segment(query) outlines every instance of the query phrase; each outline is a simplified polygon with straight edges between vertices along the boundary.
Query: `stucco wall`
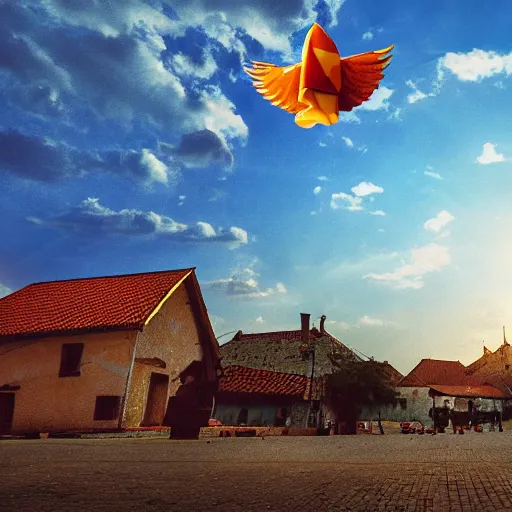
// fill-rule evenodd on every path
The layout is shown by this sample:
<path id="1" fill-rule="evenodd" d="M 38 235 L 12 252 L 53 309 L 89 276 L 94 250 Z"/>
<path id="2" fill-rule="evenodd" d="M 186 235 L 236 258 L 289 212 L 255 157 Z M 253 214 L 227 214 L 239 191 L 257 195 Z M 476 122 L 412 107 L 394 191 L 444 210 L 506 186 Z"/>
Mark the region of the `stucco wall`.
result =
<path id="1" fill-rule="evenodd" d="M 135 363 L 130 381 L 124 425 L 128 427 L 139 426 L 143 419 L 147 398 L 151 373 L 161 373 L 169 376 L 169 396 L 174 395 L 180 384 L 178 376 L 193 360 L 200 360 L 203 356 L 195 320 L 186 287 L 182 284 L 171 296 L 157 313 L 137 336 L 136 351 L 136 359 L 145 359 L 158 358 L 165 362 L 167 368 L 161 368 L 137 362 Z"/>
<path id="2" fill-rule="evenodd" d="M 0 384 L 19 385 L 20 389 L 15 392 L 15 404 L 12 433 L 39 432 L 52 432 L 66 430 L 100 428 L 116 428 L 119 420 L 105 421 L 93 421 L 96 396 L 105 395 L 124 396 L 136 333 L 128 332 L 90 334 L 79 336 L 55 337 L 22 342 L 12 342 L 0 345 Z M 84 343 L 81 366 L 81 375 L 77 377 L 59 377 L 62 347 L 63 343 Z"/>
<path id="3" fill-rule="evenodd" d="M 389 405 L 380 408 L 381 419 L 389 421 L 419 421 L 428 427 L 433 427 L 433 421 L 429 413 L 435 402 L 436 409 L 445 407 L 446 406 L 456 412 L 467 412 L 469 399 L 444 396 L 436 396 L 434 401 L 429 395 L 429 388 L 423 387 L 418 388 L 412 387 L 400 387 L 396 389 L 399 393 L 397 399 L 404 398 L 407 400 L 405 410 L 398 402 L 396 406 Z M 483 412 L 502 411 L 502 402 L 499 400 L 477 398 L 471 399 L 477 410 Z M 364 407 L 360 416 L 361 419 L 377 419 L 378 415 L 378 409 L 374 408 L 372 409 Z"/>
<path id="4" fill-rule="evenodd" d="M 273 426 L 274 424 L 278 409 L 282 408 L 286 408 L 291 417 L 291 427 L 303 428 L 304 426 L 308 408 L 308 403 L 300 401 L 292 404 L 286 403 L 280 404 L 253 404 L 249 405 L 239 404 L 228 404 L 218 403 L 215 408 L 215 418 L 227 426 L 233 426 L 237 425 L 238 416 L 243 407 L 248 410 L 248 426 Z"/>
<path id="5" fill-rule="evenodd" d="M 399 402 L 395 406 L 391 405 L 380 407 L 381 420 L 392 421 L 419 421 L 428 427 L 433 427 L 433 422 L 428 413 L 432 407 L 433 403 L 432 399 L 429 395 L 429 387 L 397 387 L 398 394 L 397 400 L 406 399 L 406 406 L 404 410 Z M 364 407 L 360 415 L 360 419 L 376 419 L 378 416 L 378 409 L 374 408 L 372 409 Z"/>

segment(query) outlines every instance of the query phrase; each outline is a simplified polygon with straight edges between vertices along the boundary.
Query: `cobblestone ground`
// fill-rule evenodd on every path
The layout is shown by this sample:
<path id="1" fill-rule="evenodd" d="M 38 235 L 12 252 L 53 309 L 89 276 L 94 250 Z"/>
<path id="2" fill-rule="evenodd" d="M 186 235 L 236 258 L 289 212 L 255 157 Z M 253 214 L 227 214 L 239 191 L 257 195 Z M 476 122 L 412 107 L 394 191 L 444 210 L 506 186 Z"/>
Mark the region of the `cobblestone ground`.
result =
<path id="1" fill-rule="evenodd" d="M 355 436 L 275 438 L 243 438 L 190 441 L 171 441 L 164 439 L 67 440 L 0 441 L 0 511 L 62 512 L 77 511 L 246 511 L 339 511 L 512 511 L 512 432 L 478 434 L 470 432 L 463 436 L 450 434 L 430 435 L 363 435 Z"/>

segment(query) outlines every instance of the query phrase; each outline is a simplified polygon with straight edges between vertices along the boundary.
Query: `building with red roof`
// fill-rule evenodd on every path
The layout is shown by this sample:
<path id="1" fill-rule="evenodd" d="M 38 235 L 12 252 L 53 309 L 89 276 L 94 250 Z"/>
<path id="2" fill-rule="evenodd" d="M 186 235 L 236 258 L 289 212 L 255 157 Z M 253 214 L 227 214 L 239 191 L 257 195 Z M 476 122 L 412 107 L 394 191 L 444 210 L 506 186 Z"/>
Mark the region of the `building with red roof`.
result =
<path id="1" fill-rule="evenodd" d="M 303 426 L 301 423 L 304 406 L 308 405 L 309 380 L 306 376 L 302 375 L 265 370 L 235 365 L 224 368 L 216 398 L 216 403 L 214 417 L 225 425 L 276 426 L 285 426 L 287 418 L 290 426 Z"/>
<path id="2" fill-rule="evenodd" d="M 158 425 L 162 423 L 168 399 L 178 388 L 180 374 L 195 361 L 200 362 L 200 378 L 206 383 L 215 384 L 220 367 L 218 345 L 211 326 L 194 268 L 178 270 L 66 280 L 31 284 L 0 299 L 0 433 L 18 433 L 99 430 Z M 207 410 L 205 423 L 210 417 Z M 212 409 L 210 403 L 203 406 Z"/>
<path id="3" fill-rule="evenodd" d="M 423 359 L 409 373 L 396 383 L 398 395 L 395 405 L 383 408 L 380 412 L 382 419 L 400 421 L 419 421 L 432 428 L 435 418 L 437 426 L 447 426 L 449 417 L 458 424 L 467 425 L 471 422 L 486 421 L 498 416 L 503 411 L 503 402 L 509 396 L 503 390 L 497 387 L 486 378 L 477 376 L 459 361 L 451 361 L 432 359 Z"/>
<path id="4" fill-rule="evenodd" d="M 231 340 L 220 347 L 223 369 L 227 372 L 235 372 L 238 389 L 218 394 L 215 417 L 223 422 L 239 422 L 239 417 L 246 419 L 255 426 L 269 425 L 282 422 L 283 410 L 288 414 L 291 426 L 300 428 L 326 425 L 330 419 L 334 422 L 334 416 L 327 403 L 325 393 L 324 376 L 333 371 L 334 367 L 329 356 L 336 351 L 351 353 L 358 360 L 363 361 L 359 356 L 325 329 L 325 316 L 321 316 L 319 328 L 310 325 L 310 315 L 302 313 L 301 318 L 301 328 L 296 330 L 244 334 L 240 329 Z M 301 397 L 290 393 L 277 395 L 265 392 L 253 383 L 252 376 L 259 376 L 265 384 L 265 390 L 274 386 L 276 390 L 290 389 L 290 380 L 305 383 L 306 390 Z M 403 377 L 387 361 L 383 363 L 395 382 Z M 224 377 L 221 381 L 221 391 L 227 384 Z"/>

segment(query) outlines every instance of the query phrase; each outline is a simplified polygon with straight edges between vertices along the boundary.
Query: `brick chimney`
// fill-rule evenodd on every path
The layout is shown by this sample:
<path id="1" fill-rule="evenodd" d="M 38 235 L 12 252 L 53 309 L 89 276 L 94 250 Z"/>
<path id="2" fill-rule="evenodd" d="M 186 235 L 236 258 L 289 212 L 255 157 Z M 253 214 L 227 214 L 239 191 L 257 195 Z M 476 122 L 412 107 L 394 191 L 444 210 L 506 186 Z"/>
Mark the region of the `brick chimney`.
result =
<path id="1" fill-rule="evenodd" d="M 325 334 L 325 330 L 324 323 L 325 325 L 326 316 L 324 315 L 322 315 L 320 319 L 320 331 L 323 336 Z"/>
<path id="2" fill-rule="evenodd" d="M 301 338 L 303 342 L 307 342 L 309 341 L 310 321 L 310 314 L 302 313 L 301 314 Z"/>

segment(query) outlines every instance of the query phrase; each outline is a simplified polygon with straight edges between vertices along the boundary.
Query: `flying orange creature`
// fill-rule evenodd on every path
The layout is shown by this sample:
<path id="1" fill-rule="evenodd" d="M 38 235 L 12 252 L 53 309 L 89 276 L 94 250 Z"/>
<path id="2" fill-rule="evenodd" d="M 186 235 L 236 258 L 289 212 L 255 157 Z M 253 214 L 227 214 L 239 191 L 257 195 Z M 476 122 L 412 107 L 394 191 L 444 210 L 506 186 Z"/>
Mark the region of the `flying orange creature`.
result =
<path id="1" fill-rule="evenodd" d="M 322 27 L 316 22 L 307 33 L 302 52 L 302 62 L 292 65 L 281 67 L 269 63 L 252 62 L 253 68 L 244 68 L 245 72 L 254 80 L 253 84 L 258 92 L 274 105 L 294 114 L 296 124 L 303 128 L 310 128 L 318 124 L 329 126 L 338 122 L 340 111 L 349 111 L 367 101 L 376 89 L 384 76 L 383 71 L 391 62 L 393 45 L 381 50 L 359 54 L 347 57 L 341 57 L 335 44 Z"/>

